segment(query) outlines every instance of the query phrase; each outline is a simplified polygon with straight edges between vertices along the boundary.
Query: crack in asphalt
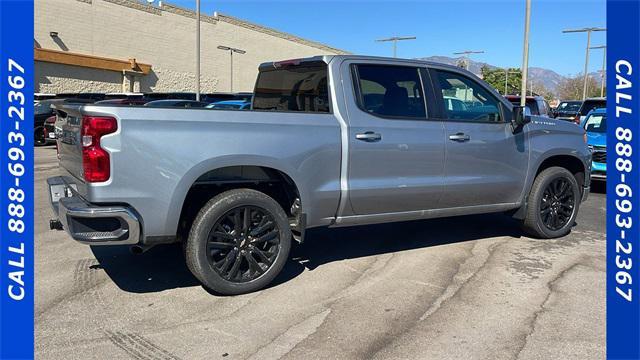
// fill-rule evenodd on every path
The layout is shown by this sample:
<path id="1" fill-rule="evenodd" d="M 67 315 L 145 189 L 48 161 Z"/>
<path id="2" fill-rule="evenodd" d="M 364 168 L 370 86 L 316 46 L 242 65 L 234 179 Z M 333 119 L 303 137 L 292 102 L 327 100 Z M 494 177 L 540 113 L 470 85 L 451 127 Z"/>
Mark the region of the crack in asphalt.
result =
<path id="1" fill-rule="evenodd" d="M 293 328 L 300 325 L 321 314 L 326 314 L 322 317 L 322 321 L 313 328 L 313 331 L 309 332 L 297 340 L 293 346 L 287 347 L 286 351 L 282 351 L 275 359 L 280 359 L 298 348 L 299 345 L 318 331 L 322 327 L 329 315 L 333 310 L 332 306 L 341 299 L 354 294 L 353 288 L 362 284 L 363 279 L 368 279 L 373 280 L 372 275 L 378 273 L 386 268 L 395 256 L 395 252 L 376 257 L 363 271 L 354 271 L 357 270 L 347 265 L 347 270 L 360 275 L 347 286 L 338 291 L 335 295 L 328 298 L 318 303 L 311 304 L 312 307 L 318 305 L 326 307 L 326 309 L 317 314 L 314 314 L 306 318 L 302 322 L 296 323 L 280 334 L 273 338 L 267 343 L 263 345 L 247 358 L 256 358 L 255 355 L 261 352 L 261 350 L 269 347 L 273 347 L 274 343 L 281 339 Z M 275 344 L 275 347 L 283 348 L 283 345 Z"/>
<path id="2" fill-rule="evenodd" d="M 329 308 L 307 317 L 303 320 L 289 327 L 282 333 L 267 344 L 263 345 L 251 355 L 246 359 L 262 360 L 269 359 L 280 359 L 294 349 L 300 343 L 316 332 L 323 323 L 332 310 Z"/>
<path id="3" fill-rule="evenodd" d="M 486 250 L 486 254 L 477 268 L 473 269 L 473 265 L 472 263 L 468 274 L 461 274 L 462 268 L 479 255 L 485 255 L 485 254 L 474 254 L 474 250 L 476 250 L 478 242 L 477 244 L 476 242 L 471 250 L 471 256 L 461 263 L 456 274 L 453 278 L 454 283 L 446 288 L 442 294 L 427 310 L 419 319 L 418 321 L 423 321 L 439 310 L 444 303 L 455 297 L 464 286 L 470 281 L 477 276 L 477 275 L 485 266 L 492 255 L 496 247 L 506 242 L 506 240 L 496 241 L 488 246 Z"/>
<path id="4" fill-rule="evenodd" d="M 366 350 L 366 358 L 373 358 L 379 355 L 380 352 L 392 344 L 396 339 L 410 331 L 423 321 L 441 309 L 442 305 L 456 297 L 460 290 L 480 272 L 484 268 L 495 251 L 497 247 L 507 242 L 507 240 L 496 240 L 486 248 L 486 255 L 482 262 L 474 269 L 468 269 L 472 272 L 465 279 L 459 276 L 463 270 L 463 267 L 479 255 L 474 253 L 479 242 L 474 242 L 472 248 L 468 250 L 469 256 L 459 262 L 456 271 L 453 272 L 448 283 L 453 283 L 442 290 L 440 297 L 433 301 L 429 306 L 422 314 L 419 318 L 409 325 L 405 326 L 398 330 L 390 330 L 385 336 L 380 337 L 378 341 L 374 341 L 375 345 Z M 459 284 L 455 285 L 457 277 Z"/>
<path id="5" fill-rule="evenodd" d="M 584 258 L 579 258 L 576 262 L 558 273 L 557 275 L 547 282 L 548 291 L 544 299 L 537 310 L 531 315 L 531 319 L 528 323 L 529 329 L 522 339 L 522 344 L 514 355 L 513 359 L 515 360 L 519 359 L 522 352 L 528 343 L 530 337 L 534 334 L 539 316 L 548 310 L 545 306 L 549 301 L 552 295 L 556 292 L 555 288 L 555 284 L 567 275 L 572 270 L 579 266 L 584 266 L 581 262 Z"/>

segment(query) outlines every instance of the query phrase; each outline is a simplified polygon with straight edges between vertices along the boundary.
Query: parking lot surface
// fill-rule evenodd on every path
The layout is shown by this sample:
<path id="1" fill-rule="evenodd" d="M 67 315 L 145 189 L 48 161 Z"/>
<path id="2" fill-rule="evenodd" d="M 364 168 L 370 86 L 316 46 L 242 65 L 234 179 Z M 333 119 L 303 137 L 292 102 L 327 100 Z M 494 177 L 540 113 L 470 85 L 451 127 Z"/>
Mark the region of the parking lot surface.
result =
<path id="1" fill-rule="evenodd" d="M 158 246 L 141 255 L 131 255 L 126 247 L 89 247 L 75 243 L 65 232 L 48 230 L 48 221 L 51 217 L 45 178 L 57 174 L 55 147 L 36 148 L 35 177 L 36 356 L 40 359 L 370 359 L 600 359 L 605 357 L 605 188 L 597 183 L 587 202 L 582 205 L 576 226 L 569 236 L 554 240 L 536 240 L 522 236 L 515 221 L 500 214 L 472 216 L 339 229 L 311 230 L 304 244 L 293 247 L 291 259 L 272 287 L 252 294 L 221 298 L 205 291 L 186 268 L 180 246 Z"/>

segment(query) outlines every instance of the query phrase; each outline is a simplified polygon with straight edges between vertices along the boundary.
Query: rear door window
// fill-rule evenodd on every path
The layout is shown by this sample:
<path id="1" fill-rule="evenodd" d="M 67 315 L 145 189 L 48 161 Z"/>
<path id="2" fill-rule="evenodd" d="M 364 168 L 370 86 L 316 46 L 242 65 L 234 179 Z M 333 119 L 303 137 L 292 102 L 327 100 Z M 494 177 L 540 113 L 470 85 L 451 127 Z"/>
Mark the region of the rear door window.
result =
<path id="1" fill-rule="evenodd" d="M 257 79 L 253 101 L 253 109 L 266 111 L 330 113 L 327 67 L 326 63 L 311 63 L 305 64 L 285 66 L 271 70 L 265 70 L 260 72 Z"/>
<path id="2" fill-rule="evenodd" d="M 391 118 L 411 118 L 422 119 L 426 117 L 426 110 L 424 93 L 418 68 L 414 67 L 383 65 L 372 65 L 360 64 L 354 66 L 355 79 L 359 106 L 363 111 L 379 116 Z"/>

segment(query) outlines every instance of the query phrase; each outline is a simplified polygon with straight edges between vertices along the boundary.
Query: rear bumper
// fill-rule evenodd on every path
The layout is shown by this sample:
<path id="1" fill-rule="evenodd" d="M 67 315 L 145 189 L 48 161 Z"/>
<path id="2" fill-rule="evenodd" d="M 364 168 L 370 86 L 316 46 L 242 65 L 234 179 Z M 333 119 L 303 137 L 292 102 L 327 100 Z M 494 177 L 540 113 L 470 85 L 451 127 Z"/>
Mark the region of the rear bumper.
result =
<path id="1" fill-rule="evenodd" d="M 59 176 L 47 179 L 50 197 L 50 202 L 54 212 L 62 224 L 65 231 L 70 234 L 73 239 L 83 244 L 96 245 L 132 245 L 140 242 L 141 234 L 141 226 L 139 218 L 131 207 L 123 206 L 105 206 L 92 204 L 83 199 L 76 191 L 76 186 L 67 178 Z"/>

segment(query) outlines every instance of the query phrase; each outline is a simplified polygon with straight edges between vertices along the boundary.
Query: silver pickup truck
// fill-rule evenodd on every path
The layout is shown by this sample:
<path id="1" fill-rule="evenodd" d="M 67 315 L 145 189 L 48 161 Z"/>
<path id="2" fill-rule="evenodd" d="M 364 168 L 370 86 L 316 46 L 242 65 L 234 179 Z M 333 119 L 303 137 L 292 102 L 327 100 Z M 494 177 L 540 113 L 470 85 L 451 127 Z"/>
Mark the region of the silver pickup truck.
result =
<path id="1" fill-rule="evenodd" d="M 590 157 L 584 130 L 572 123 L 528 116 L 521 107 L 515 107 L 487 84 L 464 69 L 435 63 L 359 56 L 324 56 L 261 64 L 250 111 L 102 106 L 59 106 L 56 126 L 61 175 L 48 179 L 52 205 L 58 219 L 52 220 L 52 228 L 64 228 L 74 240 L 91 245 L 129 245 L 138 252 L 160 243 L 183 242 L 187 266 L 206 287 L 220 294 L 248 293 L 264 287 L 276 277 L 287 260 L 292 241 L 303 241 L 306 228 L 348 226 L 494 212 L 502 212 L 521 220 L 526 233 L 539 238 L 555 238 L 569 233 L 581 203 L 589 193 Z"/>

